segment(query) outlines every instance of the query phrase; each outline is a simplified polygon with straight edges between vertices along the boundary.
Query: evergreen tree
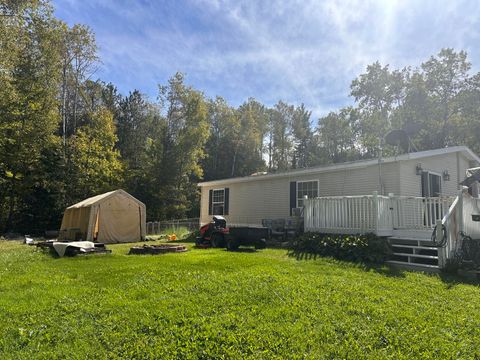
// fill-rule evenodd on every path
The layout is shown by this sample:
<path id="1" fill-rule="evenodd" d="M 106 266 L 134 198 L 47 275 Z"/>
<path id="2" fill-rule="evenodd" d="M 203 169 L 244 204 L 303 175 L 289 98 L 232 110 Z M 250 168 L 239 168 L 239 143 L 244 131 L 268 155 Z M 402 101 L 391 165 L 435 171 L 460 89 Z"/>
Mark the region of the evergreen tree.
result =
<path id="1" fill-rule="evenodd" d="M 302 104 L 295 108 L 292 121 L 292 129 L 294 146 L 293 151 L 292 164 L 292 168 L 304 168 L 313 164 L 314 160 L 314 149 L 313 134 L 310 122 L 311 111 L 306 111 L 304 104 Z"/>
<path id="2" fill-rule="evenodd" d="M 234 158 L 237 147 L 240 142 L 239 138 L 241 125 L 239 112 L 228 104 L 223 98 L 219 97 L 208 102 L 208 119 L 210 126 L 210 135 L 205 147 L 206 155 L 202 162 L 202 167 L 204 170 L 204 180 L 212 180 L 230 177 L 232 170 L 232 159 Z"/>
<path id="3" fill-rule="evenodd" d="M 279 101 L 275 106 L 270 113 L 271 151 L 271 167 L 276 170 L 280 170 L 280 171 L 289 169 L 292 159 L 293 139 L 292 135 L 293 129 L 292 131 L 294 112 L 294 107 L 283 102 Z"/>
<path id="4" fill-rule="evenodd" d="M 238 108 L 237 112 L 239 117 L 239 125 L 238 132 L 235 136 L 235 140 L 233 157 L 231 161 L 231 177 L 238 176 L 245 176 L 264 169 L 264 165 L 263 154 L 264 150 L 263 141 L 266 131 L 267 123 L 267 117 L 265 107 L 253 98 L 250 98 Z"/>

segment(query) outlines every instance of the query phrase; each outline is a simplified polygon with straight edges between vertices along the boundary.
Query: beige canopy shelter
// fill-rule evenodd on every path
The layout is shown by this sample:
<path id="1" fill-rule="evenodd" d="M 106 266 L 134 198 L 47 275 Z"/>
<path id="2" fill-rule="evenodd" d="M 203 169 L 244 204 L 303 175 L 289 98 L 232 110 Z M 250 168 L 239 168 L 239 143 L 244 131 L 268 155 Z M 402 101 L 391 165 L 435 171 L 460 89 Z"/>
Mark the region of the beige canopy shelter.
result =
<path id="1" fill-rule="evenodd" d="M 113 243 L 134 242 L 144 240 L 146 233 L 146 206 L 140 201 L 123 190 L 120 189 L 95 196 L 84 200 L 67 208 L 64 213 L 59 236 L 60 240 L 72 240 L 95 241 L 106 243 Z"/>

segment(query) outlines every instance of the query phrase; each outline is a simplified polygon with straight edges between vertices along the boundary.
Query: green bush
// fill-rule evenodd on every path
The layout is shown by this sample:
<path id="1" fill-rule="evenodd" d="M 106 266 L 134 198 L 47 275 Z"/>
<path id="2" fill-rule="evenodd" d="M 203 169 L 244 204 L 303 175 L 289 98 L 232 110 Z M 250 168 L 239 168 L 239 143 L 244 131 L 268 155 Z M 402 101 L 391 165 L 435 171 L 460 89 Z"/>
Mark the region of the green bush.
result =
<path id="1" fill-rule="evenodd" d="M 330 256 L 338 259 L 356 262 L 371 263 L 381 263 L 385 261 L 390 253 L 390 249 L 388 243 L 385 239 L 380 238 L 373 234 L 357 235 L 343 235 L 331 234 L 309 233 L 305 233 L 291 241 L 290 247 L 294 254 L 305 253 L 314 254 L 324 256 Z"/>

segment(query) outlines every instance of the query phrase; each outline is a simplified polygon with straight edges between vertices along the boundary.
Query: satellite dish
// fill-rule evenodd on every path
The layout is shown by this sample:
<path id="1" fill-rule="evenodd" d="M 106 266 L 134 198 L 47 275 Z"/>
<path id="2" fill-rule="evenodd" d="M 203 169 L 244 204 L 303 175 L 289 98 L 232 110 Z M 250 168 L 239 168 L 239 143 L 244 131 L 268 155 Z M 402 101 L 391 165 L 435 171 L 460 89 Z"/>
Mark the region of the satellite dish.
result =
<path id="1" fill-rule="evenodd" d="M 393 146 L 402 148 L 405 152 L 409 152 L 410 148 L 410 141 L 406 131 L 398 129 L 390 131 L 386 136 L 385 139 L 386 143 Z"/>

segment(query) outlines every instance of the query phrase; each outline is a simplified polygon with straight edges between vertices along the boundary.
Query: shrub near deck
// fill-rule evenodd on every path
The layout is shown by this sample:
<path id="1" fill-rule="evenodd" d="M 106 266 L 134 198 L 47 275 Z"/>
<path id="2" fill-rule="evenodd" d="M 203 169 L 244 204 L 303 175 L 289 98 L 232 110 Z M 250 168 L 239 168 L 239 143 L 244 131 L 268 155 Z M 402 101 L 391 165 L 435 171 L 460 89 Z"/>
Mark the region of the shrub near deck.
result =
<path id="1" fill-rule="evenodd" d="M 166 359 L 231 358 L 235 359 L 308 358 L 472 358 L 480 356 L 478 345 L 480 341 L 480 290 L 478 286 L 445 282 L 436 276 L 405 272 L 396 273 L 384 268 L 367 270 L 361 266 L 323 258 L 301 262 L 288 256 L 284 250 L 264 250 L 256 252 L 227 252 L 221 249 L 193 250 L 186 253 L 151 256 L 127 256 L 130 245 L 113 245 L 113 255 L 55 259 L 30 247 L 10 242 L 0 242 L 0 359 L 70 358 L 121 359 Z"/>
<path id="2" fill-rule="evenodd" d="M 388 257 L 391 252 L 387 240 L 376 236 L 375 234 L 355 235 L 325 234 L 309 232 L 303 234 L 292 241 L 290 245 L 291 253 L 298 258 L 302 258 L 310 254 L 333 257 L 341 260 L 345 260 L 357 262 L 379 264 L 384 262 Z"/>

